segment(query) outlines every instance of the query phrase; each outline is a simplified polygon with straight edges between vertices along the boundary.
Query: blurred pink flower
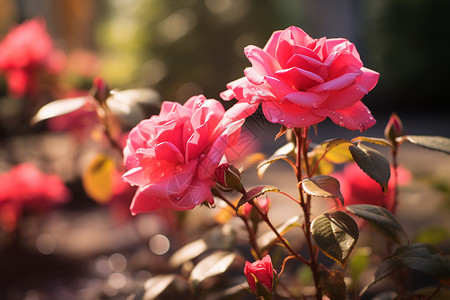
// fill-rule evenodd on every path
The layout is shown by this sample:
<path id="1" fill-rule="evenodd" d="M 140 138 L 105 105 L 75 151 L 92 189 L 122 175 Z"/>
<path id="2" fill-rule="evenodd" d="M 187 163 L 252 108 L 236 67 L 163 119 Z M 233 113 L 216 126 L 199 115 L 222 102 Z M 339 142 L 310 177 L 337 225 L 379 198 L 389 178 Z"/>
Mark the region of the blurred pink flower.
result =
<path id="1" fill-rule="evenodd" d="M 271 258 L 268 254 L 265 257 L 252 263 L 246 261 L 244 269 L 244 273 L 247 279 L 247 281 L 251 289 L 255 294 L 256 290 L 256 282 L 260 282 L 267 290 L 268 292 L 272 292 L 274 288 L 273 284 L 274 280 L 274 276 L 276 276 L 276 272 L 273 268 Z"/>
<path id="2" fill-rule="evenodd" d="M 59 176 L 52 174 L 47 175 L 38 170 L 33 164 L 25 163 L 14 167 L 8 172 L 0 175 L 0 222 L 6 230 L 11 230 L 15 228 L 15 223 L 20 217 L 24 211 L 29 211 L 37 213 L 43 213 L 56 206 L 64 203 L 68 201 L 70 197 L 70 193 Z"/>
<path id="3" fill-rule="evenodd" d="M 364 95 L 374 88 L 380 74 L 364 67 L 359 55 L 354 45 L 345 39 L 328 39 L 324 37 L 320 39 L 313 39 L 301 29 L 293 26 L 285 30 L 274 32 L 263 49 L 255 46 L 247 46 L 244 51 L 253 66 L 245 69 L 245 76 L 227 85 L 228 90 L 220 94 L 224 100 L 238 99 L 236 100 L 252 103 L 262 103 L 262 108 L 265 116 L 269 122 L 282 124 L 288 128 L 297 127 L 306 127 L 321 122 L 328 116 L 334 123 L 352 130 L 365 130 L 374 125 L 375 121 L 367 107 L 360 101 Z"/>
<path id="4" fill-rule="evenodd" d="M 40 82 L 46 74 L 57 74 L 63 69 L 65 62 L 65 57 L 64 53 L 54 48 L 52 39 L 46 30 L 46 25 L 44 20 L 39 18 L 35 18 L 24 23 L 10 30 L 7 35 L 0 44 L 0 71 L 4 72 L 7 78 L 9 93 L 15 97 L 34 97 L 40 92 Z"/>
<path id="5" fill-rule="evenodd" d="M 267 213 L 268 212 L 271 201 L 269 197 L 258 197 L 255 201 L 255 202 L 263 213 Z M 259 218 L 259 214 L 258 216 L 256 211 L 255 213 L 254 210 L 253 206 L 249 203 L 245 203 L 242 207 L 242 214 L 248 218 L 251 218 L 252 214 L 253 211 L 255 214 L 255 217 Z"/>
<path id="6" fill-rule="evenodd" d="M 226 111 L 218 100 L 207 99 L 202 95 L 191 97 L 184 105 L 173 102 L 163 102 L 159 116 L 155 115 L 148 119 L 141 122 L 130 132 L 124 152 L 124 164 L 129 171 L 122 175 L 128 183 L 139 186 L 130 208 L 133 214 L 152 211 L 160 207 L 164 207 L 176 210 L 188 210 L 206 201 L 213 204 L 214 200 L 210 189 L 214 186 L 214 173 L 224 156 L 226 149 L 237 141 L 241 127 L 246 117 L 256 110 L 255 105 L 238 104 Z"/>
<path id="7" fill-rule="evenodd" d="M 392 212 L 394 207 L 395 191 L 395 184 L 392 178 L 389 182 L 386 194 L 382 192 L 380 185 L 377 183 L 361 170 L 356 163 L 352 163 L 345 166 L 342 172 L 338 172 L 331 175 L 340 182 L 340 189 L 343 196 L 345 205 L 368 204 L 384 207 Z M 397 171 L 398 173 L 398 185 L 407 185 L 411 180 L 411 173 L 406 169 L 402 167 L 398 167 Z M 391 174 L 395 173 L 393 169 L 391 169 Z"/>

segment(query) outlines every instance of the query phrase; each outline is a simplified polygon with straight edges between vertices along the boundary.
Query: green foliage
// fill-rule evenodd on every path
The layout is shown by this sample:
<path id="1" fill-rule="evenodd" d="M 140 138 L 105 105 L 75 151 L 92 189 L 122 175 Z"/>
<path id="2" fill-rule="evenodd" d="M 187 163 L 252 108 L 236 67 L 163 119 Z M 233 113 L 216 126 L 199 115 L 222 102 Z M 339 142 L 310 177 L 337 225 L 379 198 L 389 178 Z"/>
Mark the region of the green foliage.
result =
<path id="1" fill-rule="evenodd" d="M 424 148 L 445 153 L 450 155 L 450 138 L 443 137 L 439 136 L 425 136 L 411 135 L 408 135 L 397 138 L 399 142 L 406 140 L 413 144 L 420 146 Z"/>
<path id="2" fill-rule="evenodd" d="M 358 205 L 353 205 L 345 207 L 347 210 L 369 222 L 369 224 L 377 229 L 389 238 L 398 243 L 401 243 L 400 236 L 399 238 L 398 233 L 403 233 L 406 238 L 406 234 L 402 227 L 395 217 L 395 216 L 386 209 L 382 207 L 374 205 L 364 204 Z"/>
<path id="3" fill-rule="evenodd" d="M 302 187 L 305 192 L 310 195 L 318 197 L 332 198 L 336 198 L 340 200 L 342 205 L 344 205 L 344 200 L 342 195 L 340 191 L 340 185 L 338 180 L 331 176 L 325 175 L 319 175 L 309 178 L 303 179 L 302 183 Z"/>
<path id="4" fill-rule="evenodd" d="M 355 221 L 345 213 L 341 211 L 333 211 L 335 212 L 325 213 L 314 219 L 311 225 L 311 230 L 312 236 L 317 245 L 325 254 L 339 263 L 343 268 L 346 263 L 349 256 L 358 239 L 359 233 L 358 227 Z"/>
<path id="5" fill-rule="evenodd" d="M 380 153 L 376 150 L 367 146 L 360 144 L 356 145 L 350 145 L 349 149 L 355 161 L 362 170 L 379 184 L 384 192 L 386 192 L 388 187 L 388 183 L 390 178 L 390 166 L 388 160 Z"/>

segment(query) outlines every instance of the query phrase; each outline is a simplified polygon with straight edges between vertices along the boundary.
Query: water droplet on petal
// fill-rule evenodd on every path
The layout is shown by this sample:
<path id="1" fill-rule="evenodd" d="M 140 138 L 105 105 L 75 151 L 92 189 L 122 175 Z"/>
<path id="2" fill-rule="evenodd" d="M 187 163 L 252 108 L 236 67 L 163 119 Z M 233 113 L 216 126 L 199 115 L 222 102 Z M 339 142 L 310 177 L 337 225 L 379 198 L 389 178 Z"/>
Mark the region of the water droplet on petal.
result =
<path id="1" fill-rule="evenodd" d="M 283 119 L 282 119 L 278 122 L 283 123 L 286 121 Z"/>
<path id="2" fill-rule="evenodd" d="M 209 206 L 212 208 L 216 208 L 216 204 L 214 203 Z"/>
<path id="3" fill-rule="evenodd" d="M 178 173 L 182 171 L 183 169 L 181 165 L 177 165 L 175 168 L 175 173 Z"/>
<path id="4" fill-rule="evenodd" d="M 320 106 L 316 103 L 313 103 L 312 106 L 313 108 L 317 108 Z"/>
<path id="5" fill-rule="evenodd" d="M 272 116 L 271 121 L 273 123 L 277 123 L 278 122 L 278 118 L 276 116 Z"/>
<path id="6" fill-rule="evenodd" d="M 343 120 L 344 119 L 343 116 L 339 116 L 339 119 Z"/>

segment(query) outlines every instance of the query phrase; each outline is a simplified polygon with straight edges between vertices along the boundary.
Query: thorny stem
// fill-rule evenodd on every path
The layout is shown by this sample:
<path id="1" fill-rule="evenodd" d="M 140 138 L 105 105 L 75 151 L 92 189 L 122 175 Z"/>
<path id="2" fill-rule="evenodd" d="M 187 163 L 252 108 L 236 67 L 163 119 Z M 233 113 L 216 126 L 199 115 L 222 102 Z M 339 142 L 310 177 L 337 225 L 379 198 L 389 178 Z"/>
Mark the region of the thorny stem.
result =
<path id="1" fill-rule="evenodd" d="M 316 290 L 316 299 L 321 300 L 322 298 L 322 292 L 319 283 L 319 275 L 316 254 L 312 241 L 312 238 L 309 230 L 311 223 L 310 219 L 311 197 L 310 195 L 307 195 L 306 202 L 303 195 L 302 185 L 298 184 L 300 198 L 301 200 L 300 204 L 302 208 L 304 216 L 304 223 L 303 230 L 305 237 L 308 249 L 310 256 L 310 262 L 307 264 L 310 268 L 313 274 L 314 282 Z M 302 155 L 304 156 L 305 168 L 307 174 L 309 175 L 309 168 L 307 158 L 307 140 L 308 128 L 295 128 L 294 131 L 296 138 L 297 160 L 296 159 L 297 175 L 297 180 L 299 183 L 303 180 L 302 169 Z"/>
<path id="2" fill-rule="evenodd" d="M 257 244 L 255 234 L 253 230 L 250 226 L 247 218 L 244 216 L 237 214 L 236 214 L 243 222 L 246 228 L 248 233 L 251 246 L 253 248 L 256 255 L 255 259 L 260 259 L 262 258 L 262 254 Z M 217 196 L 223 200 L 229 206 L 235 211 L 236 211 L 236 206 L 227 199 L 223 196 L 223 195 L 219 194 Z"/>

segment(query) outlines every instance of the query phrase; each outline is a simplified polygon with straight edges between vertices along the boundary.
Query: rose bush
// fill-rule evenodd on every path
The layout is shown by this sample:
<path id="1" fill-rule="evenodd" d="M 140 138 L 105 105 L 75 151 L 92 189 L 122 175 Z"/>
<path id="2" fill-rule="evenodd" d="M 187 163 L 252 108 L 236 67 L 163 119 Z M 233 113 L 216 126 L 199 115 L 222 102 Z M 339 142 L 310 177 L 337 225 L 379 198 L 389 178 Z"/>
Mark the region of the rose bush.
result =
<path id="1" fill-rule="evenodd" d="M 354 45 L 345 39 L 329 39 L 325 38 L 313 39 L 301 29 L 296 27 L 291 27 L 283 31 L 275 31 L 263 49 L 255 46 L 247 46 L 244 51 L 253 66 L 244 70 L 245 76 L 227 85 L 228 90 L 222 93 L 221 97 L 225 100 L 235 99 L 251 103 L 262 103 L 262 108 L 265 116 L 270 122 L 282 124 L 288 128 L 297 127 L 306 127 L 320 122 L 328 117 L 335 123 L 352 130 L 365 130 L 376 123 L 367 107 L 360 101 L 364 95 L 374 88 L 379 78 L 379 73 L 363 67 L 359 54 Z"/>
<path id="2" fill-rule="evenodd" d="M 213 204 L 214 200 L 210 188 L 215 185 L 213 177 L 216 169 L 223 158 L 226 149 L 234 144 L 239 136 L 241 127 L 246 117 L 253 113 L 257 107 L 244 103 L 239 103 L 226 112 L 219 100 L 207 99 L 202 95 L 191 97 L 184 105 L 173 102 L 162 102 L 161 113 L 141 122 L 130 132 L 124 152 L 124 164 L 129 171 L 123 175 L 124 179 L 131 184 L 139 186 L 130 208 L 133 214 L 155 210 L 160 207 L 170 208 L 176 210 L 188 210 L 205 201 Z"/>
<path id="3" fill-rule="evenodd" d="M 276 270 L 273 269 L 271 258 L 268 254 L 260 260 L 258 260 L 253 263 L 246 261 L 244 269 L 244 273 L 247 279 L 247 281 L 251 289 L 255 293 L 256 291 L 256 282 L 260 282 L 270 293 L 273 289 L 275 287 L 273 286 L 274 276 L 276 276 Z"/>

